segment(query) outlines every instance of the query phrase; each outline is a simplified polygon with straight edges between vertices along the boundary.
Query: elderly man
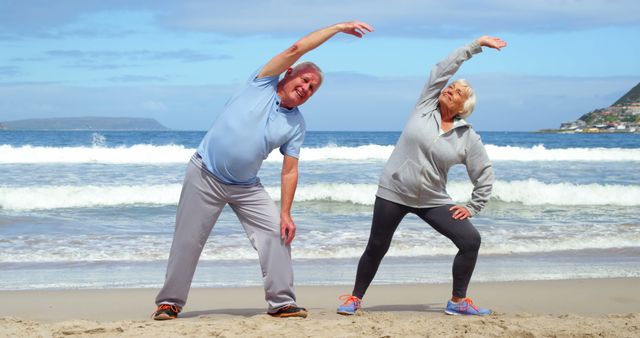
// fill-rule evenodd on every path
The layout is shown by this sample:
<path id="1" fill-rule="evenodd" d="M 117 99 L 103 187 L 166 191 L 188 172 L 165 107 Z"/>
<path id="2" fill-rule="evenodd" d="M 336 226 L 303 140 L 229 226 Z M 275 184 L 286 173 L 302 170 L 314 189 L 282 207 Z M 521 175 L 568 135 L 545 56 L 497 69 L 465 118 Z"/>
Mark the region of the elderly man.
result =
<path id="1" fill-rule="evenodd" d="M 337 24 L 314 32 L 301 39 L 279 54 L 251 75 L 247 82 L 228 102 L 202 141 L 188 165 L 177 211 L 175 230 L 168 263 L 165 282 L 156 299 L 157 309 L 152 318 L 158 320 L 175 319 L 185 304 L 200 254 L 215 223 L 225 205 L 229 204 L 241 222 L 253 246 L 257 250 L 262 270 L 268 313 L 276 317 L 307 317 L 306 309 L 296 306 L 290 248 L 296 228 L 290 213 L 298 178 L 298 157 L 305 133 L 305 122 L 297 107 L 307 101 L 319 88 L 323 79 L 321 71 L 314 63 L 306 62 L 291 68 L 300 57 L 340 32 L 360 37 L 374 29 L 367 24 L 356 21 Z M 257 175 L 263 161 L 277 147 L 284 156 L 281 177 L 281 207 L 279 213 L 276 205 L 266 192 Z"/>

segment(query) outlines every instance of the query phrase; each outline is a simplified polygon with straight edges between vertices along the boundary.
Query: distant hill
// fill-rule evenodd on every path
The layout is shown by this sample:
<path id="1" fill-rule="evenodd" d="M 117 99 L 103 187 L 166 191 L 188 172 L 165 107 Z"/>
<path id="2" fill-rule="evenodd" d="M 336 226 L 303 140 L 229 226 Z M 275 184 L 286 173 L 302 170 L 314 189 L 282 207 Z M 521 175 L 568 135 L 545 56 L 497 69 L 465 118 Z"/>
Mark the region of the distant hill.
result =
<path id="1" fill-rule="evenodd" d="M 640 132 L 640 82 L 610 106 L 606 108 L 596 109 L 581 116 L 578 120 L 564 123 L 561 124 L 560 129 L 543 130 L 543 132 L 576 132 L 589 133 L 612 132 Z"/>
<path id="2" fill-rule="evenodd" d="M 0 123 L 0 130 L 112 130 L 140 130 L 159 131 L 170 130 L 154 119 L 146 118 L 108 117 L 70 117 L 68 118 L 53 118 L 29 119 L 10 121 L 5 121 Z"/>
<path id="3" fill-rule="evenodd" d="M 596 109 L 581 116 L 578 120 L 587 123 L 585 124 L 591 126 L 600 125 L 612 125 L 619 126 L 621 123 L 637 125 L 640 121 L 640 83 L 639 83 L 635 86 L 610 106 L 606 108 Z"/>
<path id="4" fill-rule="evenodd" d="M 613 104 L 612 106 L 630 106 L 634 104 L 640 103 L 640 83 L 639 83 L 634 87 L 622 97 Z"/>

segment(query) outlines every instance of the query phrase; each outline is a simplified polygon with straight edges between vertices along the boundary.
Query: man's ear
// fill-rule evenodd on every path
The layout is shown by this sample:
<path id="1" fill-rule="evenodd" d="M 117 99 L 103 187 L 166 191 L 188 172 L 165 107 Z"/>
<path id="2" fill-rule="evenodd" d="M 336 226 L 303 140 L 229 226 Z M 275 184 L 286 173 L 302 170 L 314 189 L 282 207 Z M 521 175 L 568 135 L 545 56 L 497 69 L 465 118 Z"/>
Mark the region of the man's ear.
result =
<path id="1" fill-rule="evenodd" d="M 284 76 L 290 76 L 292 74 L 293 70 L 293 68 L 289 67 L 291 68 L 286 69 L 288 70 L 286 71 Z"/>

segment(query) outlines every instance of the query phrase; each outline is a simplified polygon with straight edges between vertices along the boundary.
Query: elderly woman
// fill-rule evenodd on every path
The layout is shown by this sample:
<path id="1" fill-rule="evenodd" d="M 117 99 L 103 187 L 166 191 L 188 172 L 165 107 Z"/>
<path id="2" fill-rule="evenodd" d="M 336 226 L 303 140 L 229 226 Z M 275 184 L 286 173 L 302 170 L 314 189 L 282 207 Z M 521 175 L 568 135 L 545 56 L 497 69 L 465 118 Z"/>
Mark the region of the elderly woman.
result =
<path id="1" fill-rule="evenodd" d="M 490 314 L 491 310 L 478 307 L 465 295 L 475 266 L 480 245 L 480 235 L 468 219 L 480 211 L 489 199 L 494 179 L 492 166 L 479 136 L 465 120 L 473 111 L 477 99 L 473 90 L 465 80 L 456 81 L 447 86 L 447 82 L 458 69 L 462 63 L 481 51 L 483 46 L 499 50 L 507 44 L 499 38 L 483 36 L 467 45 L 457 49 L 433 68 L 429 79 L 384 169 L 376 196 L 371 231 L 367 246 L 359 262 L 353 294 L 340 297 L 344 302 L 337 310 L 338 314 L 353 315 L 361 306 L 361 300 L 374 277 L 381 261 L 389 247 L 396 228 L 407 213 L 415 214 L 453 242 L 459 250 L 454 260 L 452 271 L 453 277 L 453 287 L 452 298 L 448 301 L 445 312 L 449 314 L 482 315 Z M 464 164 L 474 187 L 470 201 L 464 205 L 454 205 L 446 190 L 448 170 L 455 164 Z"/>

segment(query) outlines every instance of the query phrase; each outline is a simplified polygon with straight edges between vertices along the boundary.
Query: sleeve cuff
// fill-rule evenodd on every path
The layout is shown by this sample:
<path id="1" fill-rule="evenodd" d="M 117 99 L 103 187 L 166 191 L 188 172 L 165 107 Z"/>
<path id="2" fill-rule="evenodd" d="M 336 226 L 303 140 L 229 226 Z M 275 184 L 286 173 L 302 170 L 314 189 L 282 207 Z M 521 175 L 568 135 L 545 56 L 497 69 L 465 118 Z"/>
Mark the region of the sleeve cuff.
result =
<path id="1" fill-rule="evenodd" d="M 284 151 L 284 153 L 282 150 L 280 151 L 283 156 L 285 155 L 288 156 L 293 157 L 297 159 L 299 159 L 299 152 L 296 152 L 298 153 Z"/>
<path id="2" fill-rule="evenodd" d="M 472 54 L 476 54 L 482 52 L 482 48 L 480 44 L 477 40 L 475 40 L 469 44 L 468 47 Z"/>
<path id="3" fill-rule="evenodd" d="M 470 213 L 470 217 L 472 217 L 476 215 L 480 211 L 478 211 L 469 204 L 465 205 L 465 206 Z"/>

